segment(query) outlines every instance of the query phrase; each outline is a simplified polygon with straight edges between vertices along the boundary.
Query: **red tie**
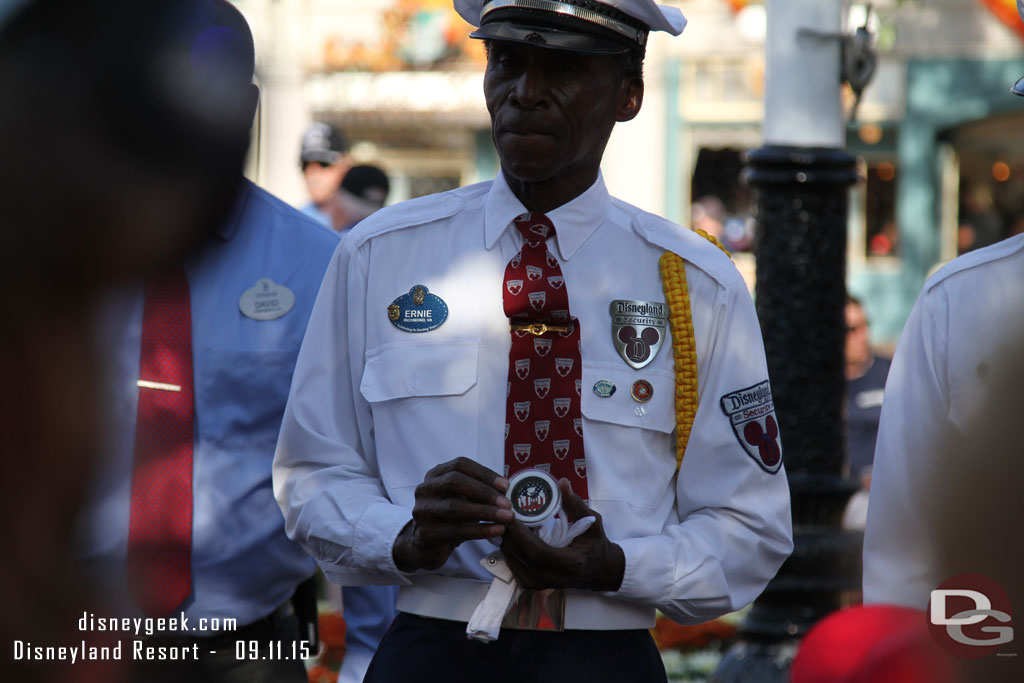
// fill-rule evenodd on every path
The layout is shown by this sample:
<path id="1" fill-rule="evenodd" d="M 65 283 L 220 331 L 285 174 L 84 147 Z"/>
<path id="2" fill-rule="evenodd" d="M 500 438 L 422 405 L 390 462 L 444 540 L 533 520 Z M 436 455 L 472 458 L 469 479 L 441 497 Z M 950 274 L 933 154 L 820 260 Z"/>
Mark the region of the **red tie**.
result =
<path id="1" fill-rule="evenodd" d="M 188 282 L 183 268 L 179 265 L 172 273 L 147 285 L 143 316 L 138 406 L 131 497 L 130 527 L 126 561 L 129 586 L 140 607 L 150 616 L 167 616 L 190 594 L 191 537 L 192 529 L 193 384 L 190 300 Z"/>
<path id="2" fill-rule="evenodd" d="M 526 468 L 546 469 L 555 479 L 566 478 L 572 483 L 573 490 L 584 499 L 588 498 L 580 405 L 582 377 L 579 322 L 570 315 L 567 291 L 558 259 L 546 249 L 546 239 L 555 234 L 555 227 L 543 213 L 527 213 L 516 218 L 514 224 L 524 238 L 523 248 L 506 266 L 503 294 L 504 311 L 512 326 L 507 393 L 505 453 L 506 477 Z M 540 322 L 555 329 L 542 329 Z"/>

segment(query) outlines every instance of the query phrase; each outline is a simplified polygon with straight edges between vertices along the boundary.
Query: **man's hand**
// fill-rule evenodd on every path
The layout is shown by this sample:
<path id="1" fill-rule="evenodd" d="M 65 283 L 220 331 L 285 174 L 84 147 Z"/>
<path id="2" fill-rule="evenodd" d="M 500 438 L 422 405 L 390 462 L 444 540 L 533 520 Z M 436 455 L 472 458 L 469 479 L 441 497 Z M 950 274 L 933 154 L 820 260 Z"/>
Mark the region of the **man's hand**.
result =
<path id="1" fill-rule="evenodd" d="M 392 551 L 395 564 L 401 571 L 410 572 L 422 569 L 435 569 L 443 565 L 458 545 L 465 541 L 498 537 L 506 531 L 505 524 L 514 520 L 510 502 L 504 495 L 508 488 L 508 480 L 493 471 L 467 458 L 461 457 L 437 466 L 427 472 L 423 483 L 416 487 L 412 521 L 399 534 Z"/>
<path id="2" fill-rule="evenodd" d="M 598 591 L 615 591 L 621 586 L 626 562 L 622 549 L 607 538 L 600 515 L 592 510 L 572 490 L 567 479 L 559 480 L 564 512 L 573 521 L 589 515 L 595 516 L 598 520 L 567 547 L 555 548 L 545 543 L 528 527 L 517 521 L 508 525 L 501 547 L 505 559 L 520 586 L 527 589 L 574 588 Z"/>

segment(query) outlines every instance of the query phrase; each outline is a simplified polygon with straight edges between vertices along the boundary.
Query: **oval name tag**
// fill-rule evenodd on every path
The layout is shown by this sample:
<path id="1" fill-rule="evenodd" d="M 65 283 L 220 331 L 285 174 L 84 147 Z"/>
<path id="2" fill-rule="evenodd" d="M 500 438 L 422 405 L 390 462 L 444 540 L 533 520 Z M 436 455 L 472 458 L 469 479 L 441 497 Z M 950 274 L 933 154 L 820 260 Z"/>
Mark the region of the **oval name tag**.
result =
<path id="1" fill-rule="evenodd" d="M 293 308 L 295 301 L 294 293 L 286 286 L 275 283 L 272 279 L 264 277 L 259 279 L 254 286 L 244 292 L 239 299 L 239 308 L 242 314 L 251 319 L 263 321 L 276 319 L 285 315 Z"/>
<path id="2" fill-rule="evenodd" d="M 398 297 L 387 307 L 388 318 L 394 326 L 403 331 L 414 333 L 428 332 L 441 326 L 446 320 L 448 316 L 448 306 L 441 298 L 433 294 L 423 285 L 414 285 L 408 293 Z"/>

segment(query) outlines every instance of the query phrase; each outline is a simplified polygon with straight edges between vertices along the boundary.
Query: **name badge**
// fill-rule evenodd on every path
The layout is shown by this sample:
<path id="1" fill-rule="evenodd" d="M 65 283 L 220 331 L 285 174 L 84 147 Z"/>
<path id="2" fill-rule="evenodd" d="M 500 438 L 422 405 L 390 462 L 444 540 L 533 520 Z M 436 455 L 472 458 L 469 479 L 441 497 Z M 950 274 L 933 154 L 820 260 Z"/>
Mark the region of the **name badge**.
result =
<path id="1" fill-rule="evenodd" d="M 441 326 L 446 320 L 448 316 L 448 305 L 439 297 L 429 292 L 426 286 L 416 284 L 409 292 L 398 297 L 387 307 L 387 312 L 390 322 L 398 329 L 412 333 L 420 333 L 433 330 Z"/>
<path id="2" fill-rule="evenodd" d="M 253 287 L 242 293 L 239 302 L 239 309 L 243 315 L 251 319 L 263 321 L 272 320 L 282 317 L 294 307 L 295 299 L 294 293 L 287 287 L 276 283 L 271 278 L 260 278 Z"/>

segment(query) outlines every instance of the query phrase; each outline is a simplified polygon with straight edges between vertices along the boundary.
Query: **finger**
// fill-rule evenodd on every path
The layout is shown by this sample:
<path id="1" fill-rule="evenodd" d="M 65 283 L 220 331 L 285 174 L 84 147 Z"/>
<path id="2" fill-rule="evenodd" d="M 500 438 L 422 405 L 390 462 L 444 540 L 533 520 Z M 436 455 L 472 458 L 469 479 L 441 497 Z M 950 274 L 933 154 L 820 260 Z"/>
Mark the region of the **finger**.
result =
<path id="1" fill-rule="evenodd" d="M 428 498 L 444 499 L 453 498 L 461 498 L 478 503 L 507 509 L 511 509 L 511 504 L 501 491 L 490 484 L 485 483 L 460 471 L 454 469 L 433 475 L 428 474 L 427 479 L 417 487 L 415 494 L 417 499 Z"/>
<path id="2" fill-rule="evenodd" d="M 531 566 L 547 564 L 558 561 L 558 554 L 560 550 L 553 547 L 546 543 L 528 527 L 517 521 L 506 526 L 502 547 L 504 552 L 507 543 L 509 553 L 516 557 L 523 563 Z"/>
<path id="3" fill-rule="evenodd" d="M 539 589 L 544 587 L 545 581 L 533 571 L 533 569 L 524 563 L 518 558 L 505 553 L 505 560 L 519 586 L 525 589 Z"/>
<path id="4" fill-rule="evenodd" d="M 562 499 L 562 507 L 564 511 L 568 516 L 569 520 L 573 522 L 585 516 L 592 515 L 596 517 L 600 522 L 600 515 L 592 510 L 584 501 L 572 488 L 570 482 L 565 478 L 561 478 L 558 483 Z"/>
<path id="5" fill-rule="evenodd" d="M 505 523 L 514 521 L 514 514 L 511 510 L 489 505 L 475 503 L 459 498 L 426 498 L 417 501 L 413 511 L 413 517 L 420 523 L 487 522 Z"/>
<path id="6" fill-rule="evenodd" d="M 419 531 L 422 542 L 429 547 L 435 547 L 445 544 L 449 544 L 454 547 L 464 542 L 469 541 L 494 538 L 500 536 L 506 531 L 506 526 L 499 524 L 475 523 L 468 523 L 464 524 L 452 524 L 436 525 L 426 524 L 420 527 Z"/>
<path id="7" fill-rule="evenodd" d="M 427 478 L 443 475 L 448 472 L 457 471 L 469 477 L 494 488 L 503 493 L 508 490 L 508 480 L 494 471 L 475 461 L 464 457 L 459 457 L 437 466 L 427 473 Z"/>
<path id="8" fill-rule="evenodd" d="M 539 589 L 565 586 L 569 585 L 579 565 L 567 550 L 549 546 L 520 524 L 508 525 L 501 547 L 506 561 L 520 585 L 525 588 Z M 513 533 L 518 540 L 512 540 Z M 513 530 L 516 525 L 520 529 Z M 526 534 L 520 533 L 525 529 Z"/>

